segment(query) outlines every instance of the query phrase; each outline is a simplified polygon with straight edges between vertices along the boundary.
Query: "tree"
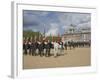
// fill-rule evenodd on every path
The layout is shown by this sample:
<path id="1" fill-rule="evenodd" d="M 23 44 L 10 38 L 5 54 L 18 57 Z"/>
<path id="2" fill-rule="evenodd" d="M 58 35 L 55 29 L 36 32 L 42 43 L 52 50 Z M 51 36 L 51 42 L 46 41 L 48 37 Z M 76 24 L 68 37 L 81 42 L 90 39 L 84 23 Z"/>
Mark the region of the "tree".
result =
<path id="1" fill-rule="evenodd" d="M 41 35 L 42 37 L 42 34 L 38 31 L 39 32 L 34 32 L 30 30 L 26 31 L 23 31 L 23 37 L 26 38 L 28 37 L 29 38 L 33 37 L 34 39 L 38 38 L 38 41 Z"/>

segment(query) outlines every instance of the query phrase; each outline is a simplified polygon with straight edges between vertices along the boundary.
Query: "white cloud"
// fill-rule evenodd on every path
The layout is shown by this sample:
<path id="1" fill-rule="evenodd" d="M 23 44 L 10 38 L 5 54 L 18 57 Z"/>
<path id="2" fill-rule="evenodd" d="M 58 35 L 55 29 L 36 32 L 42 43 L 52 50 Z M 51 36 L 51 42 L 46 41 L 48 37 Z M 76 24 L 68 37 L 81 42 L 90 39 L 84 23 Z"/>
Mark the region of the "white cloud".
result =
<path id="1" fill-rule="evenodd" d="M 72 24 L 77 26 L 78 24 L 85 23 L 91 21 L 91 15 L 82 13 L 62 13 L 64 14 L 60 14 L 58 17 L 59 20 L 62 24 L 67 25 L 68 25 Z M 67 26 L 67 27 L 68 27 L 69 26 Z"/>
<path id="2" fill-rule="evenodd" d="M 49 14 L 49 12 L 42 12 L 38 15 L 43 16 L 45 16 Z"/>
<path id="3" fill-rule="evenodd" d="M 58 25 L 56 23 L 52 23 L 50 24 L 51 26 L 47 33 L 46 32 L 46 36 L 55 35 L 57 35 L 59 31 Z"/>
<path id="4" fill-rule="evenodd" d="M 76 27 L 78 28 L 83 27 L 89 27 L 91 26 L 90 21 L 91 23 L 91 16 L 90 14 L 78 13 L 72 13 L 74 12 L 70 13 L 59 13 L 55 12 L 51 13 L 53 12 L 49 12 L 43 11 L 45 12 L 39 11 L 24 11 L 24 24 L 23 22 L 24 26 L 24 30 L 28 30 L 39 31 L 42 33 L 43 33 L 45 28 L 46 34 L 44 35 L 48 36 L 53 35 L 58 35 L 58 33 L 59 33 L 63 34 L 64 32 L 65 31 L 69 29 L 71 24 L 72 24 Z"/>
<path id="5" fill-rule="evenodd" d="M 56 28 L 51 28 L 46 34 L 46 36 L 54 35 L 53 36 L 58 34 L 58 29 Z"/>
<path id="6" fill-rule="evenodd" d="M 61 27 L 65 30 L 69 28 L 71 26 L 68 25 L 66 25 Z"/>
<path id="7" fill-rule="evenodd" d="M 88 23 L 83 23 L 78 25 L 77 27 L 80 28 L 91 28 L 91 22 L 86 22 Z"/>

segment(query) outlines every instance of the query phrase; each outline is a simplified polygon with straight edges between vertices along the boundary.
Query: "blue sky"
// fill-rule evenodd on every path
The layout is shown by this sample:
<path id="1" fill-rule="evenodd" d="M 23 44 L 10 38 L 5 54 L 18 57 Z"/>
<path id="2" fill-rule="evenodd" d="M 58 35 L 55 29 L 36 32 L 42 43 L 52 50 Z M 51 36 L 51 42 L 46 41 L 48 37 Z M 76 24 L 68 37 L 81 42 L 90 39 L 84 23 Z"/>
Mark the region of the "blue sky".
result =
<path id="1" fill-rule="evenodd" d="M 44 32 L 44 30 L 45 28 L 46 36 L 52 35 L 56 35 L 60 34 L 60 35 L 64 34 L 64 33 L 68 28 L 69 30 L 69 28 L 71 24 L 78 29 L 83 28 L 90 28 L 91 26 L 91 14 L 87 13 L 82 13 L 68 12 L 64 12 L 48 11 L 41 11 L 27 10 L 23 10 L 23 29 L 26 30 L 38 31 L 42 33 Z"/>

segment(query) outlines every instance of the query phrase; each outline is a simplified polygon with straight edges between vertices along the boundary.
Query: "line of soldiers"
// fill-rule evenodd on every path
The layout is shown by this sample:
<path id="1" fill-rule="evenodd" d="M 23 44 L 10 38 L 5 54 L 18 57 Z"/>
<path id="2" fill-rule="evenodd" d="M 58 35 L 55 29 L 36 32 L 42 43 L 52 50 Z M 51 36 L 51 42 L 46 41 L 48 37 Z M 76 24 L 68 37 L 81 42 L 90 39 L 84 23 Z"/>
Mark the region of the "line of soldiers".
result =
<path id="1" fill-rule="evenodd" d="M 52 48 L 54 50 L 53 54 L 54 52 L 54 56 L 57 56 L 59 50 L 60 53 L 62 53 L 64 49 L 68 50 L 66 49 L 70 48 L 70 50 L 77 47 L 90 47 L 90 41 L 86 42 L 87 41 L 76 41 L 78 42 L 74 41 L 69 41 L 65 42 L 59 41 L 55 40 L 57 41 L 52 41 L 52 42 L 48 40 L 42 39 L 44 40 L 38 40 L 28 39 L 24 39 L 23 42 L 23 52 L 26 56 L 28 54 L 34 56 L 38 55 L 43 56 L 47 56 L 47 57 L 51 56 Z"/>
<path id="2" fill-rule="evenodd" d="M 91 44 L 90 41 L 66 41 L 68 42 L 64 42 L 66 43 L 64 44 L 66 51 L 69 46 L 70 50 L 73 48 L 80 47 L 90 47 Z"/>
<path id="3" fill-rule="evenodd" d="M 50 56 L 50 51 L 53 47 L 53 46 L 49 40 L 48 41 L 42 40 L 44 41 L 40 41 L 28 40 L 24 40 L 23 45 L 24 54 L 27 54 L 35 56 L 37 55 L 44 56 L 42 55 L 49 56 Z"/>

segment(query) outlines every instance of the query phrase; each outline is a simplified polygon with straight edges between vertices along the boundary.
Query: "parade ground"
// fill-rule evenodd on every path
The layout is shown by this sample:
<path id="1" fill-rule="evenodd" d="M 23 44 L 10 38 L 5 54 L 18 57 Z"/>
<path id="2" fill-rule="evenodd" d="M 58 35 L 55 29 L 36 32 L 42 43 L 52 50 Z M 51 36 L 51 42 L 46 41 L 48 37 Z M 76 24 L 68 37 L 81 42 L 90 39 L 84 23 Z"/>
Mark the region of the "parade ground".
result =
<path id="1" fill-rule="evenodd" d="M 49 68 L 64 67 L 76 67 L 87 66 L 91 65 L 91 51 L 90 47 L 86 48 L 85 47 L 83 48 L 77 48 L 70 50 L 71 49 L 65 50 L 64 49 L 64 54 L 59 55 L 56 57 L 55 58 L 52 54 L 50 57 L 44 57 L 46 56 L 40 57 L 39 55 L 37 56 L 27 55 L 23 55 L 23 69 L 34 69 L 45 68 Z"/>

